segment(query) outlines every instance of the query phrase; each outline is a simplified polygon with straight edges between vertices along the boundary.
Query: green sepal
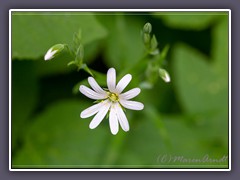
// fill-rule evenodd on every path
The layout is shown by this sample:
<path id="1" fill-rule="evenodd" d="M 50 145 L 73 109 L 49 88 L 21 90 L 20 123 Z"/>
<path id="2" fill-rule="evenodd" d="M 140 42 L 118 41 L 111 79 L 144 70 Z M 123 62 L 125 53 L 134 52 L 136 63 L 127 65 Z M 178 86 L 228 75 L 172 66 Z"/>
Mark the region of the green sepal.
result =
<path id="1" fill-rule="evenodd" d="M 79 31 L 74 33 L 73 38 L 73 50 L 75 53 L 75 55 L 78 49 L 80 44 L 82 44 L 82 36 L 81 29 L 79 29 Z"/>
<path id="2" fill-rule="evenodd" d="M 58 54 L 59 53 L 64 49 L 65 45 L 63 44 L 57 44 L 51 47 L 53 51 L 56 50 L 57 50 Z"/>
<path id="3" fill-rule="evenodd" d="M 164 60 L 166 59 L 168 51 L 169 51 L 170 46 L 168 45 L 166 45 L 163 49 L 161 53 L 160 54 L 160 58 L 158 60 L 158 64 L 161 66 L 162 65 Z"/>
<path id="4" fill-rule="evenodd" d="M 164 59 L 165 59 L 169 50 L 170 46 L 168 45 L 166 45 L 163 49 L 161 53 L 161 57 Z"/>
<path id="5" fill-rule="evenodd" d="M 92 76 L 94 76 L 92 72 L 88 67 L 86 64 L 82 64 L 81 69 L 82 69 L 86 72 L 90 74 Z"/>
<path id="6" fill-rule="evenodd" d="M 149 48 L 151 40 L 151 38 L 150 34 L 144 33 L 143 33 L 142 37 L 143 35 L 143 41 L 146 47 Z"/>
<path id="7" fill-rule="evenodd" d="M 157 40 L 155 35 L 153 35 L 151 39 L 150 50 L 152 51 L 150 53 L 156 52 L 158 44 Z"/>
<path id="8" fill-rule="evenodd" d="M 72 61 L 68 63 L 67 66 L 74 65 L 76 65 L 76 62 L 74 61 Z"/>
<path id="9" fill-rule="evenodd" d="M 84 55 L 84 48 L 82 44 L 81 43 L 77 49 L 76 53 L 75 54 L 75 61 L 79 63 L 80 65 L 83 61 Z"/>

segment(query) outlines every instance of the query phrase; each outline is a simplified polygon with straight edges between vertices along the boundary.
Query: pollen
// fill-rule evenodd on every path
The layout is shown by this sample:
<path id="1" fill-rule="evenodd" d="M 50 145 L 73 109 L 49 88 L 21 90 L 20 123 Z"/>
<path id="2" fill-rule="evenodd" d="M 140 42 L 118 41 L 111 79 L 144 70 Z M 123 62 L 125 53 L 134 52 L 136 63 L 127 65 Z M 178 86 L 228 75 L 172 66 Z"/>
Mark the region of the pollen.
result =
<path id="1" fill-rule="evenodd" d="M 117 94 L 116 93 L 108 92 L 108 98 L 113 102 L 115 102 L 119 100 L 119 98 Z"/>

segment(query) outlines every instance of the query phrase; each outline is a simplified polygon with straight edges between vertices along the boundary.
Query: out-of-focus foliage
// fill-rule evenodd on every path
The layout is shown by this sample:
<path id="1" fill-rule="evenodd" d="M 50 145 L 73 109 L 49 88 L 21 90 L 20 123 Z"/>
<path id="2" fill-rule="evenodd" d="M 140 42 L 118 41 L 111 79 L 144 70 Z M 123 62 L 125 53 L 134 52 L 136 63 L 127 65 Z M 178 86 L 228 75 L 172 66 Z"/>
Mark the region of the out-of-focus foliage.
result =
<path id="1" fill-rule="evenodd" d="M 18 155 L 14 162 L 15 165 L 27 165 L 31 164 L 41 168 L 48 167 L 51 165 L 58 165 L 58 167 L 67 167 L 75 165 L 97 165 L 102 159 L 108 137 L 109 130 L 106 125 L 105 127 L 96 129 L 96 131 L 91 131 L 88 127 L 88 122 L 79 119 L 79 107 L 84 106 L 89 106 L 90 104 L 83 101 L 76 101 L 62 101 L 53 105 L 48 107 L 45 112 L 35 118 L 29 130 L 24 137 L 25 146 Z M 26 158 L 30 154 L 32 158 Z"/>
<path id="2" fill-rule="evenodd" d="M 70 43 L 73 37 L 73 33 L 81 29 L 82 33 L 84 34 L 83 39 L 83 43 L 85 44 L 89 43 L 94 40 L 104 37 L 107 33 L 103 26 L 97 21 L 93 15 L 85 13 L 77 14 L 78 13 L 57 12 L 53 13 L 43 12 L 45 13 L 29 12 L 16 12 L 12 14 L 12 54 L 13 58 L 24 59 L 22 58 L 35 59 L 40 57 L 53 45 L 59 43 Z"/>
<path id="3" fill-rule="evenodd" d="M 220 18 L 223 14 L 223 16 L 228 14 L 225 12 L 202 12 L 198 11 L 200 12 L 163 12 L 159 13 L 159 12 L 154 13 L 155 16 L 161 18 L 167 26 L 174 28 L 184 29 L 188 30 L 189 29 L 202 30 L 207 27 L 216 20 Z"/>
<path id="4" fill-rule="evenodd" d="M 143 54 L 143 45 L 141 40 L 140 33 L 142 27 L 145 22 L 142 20 L 133 16 L 116 15 L 96 15 L 97 19 L 108 29 L 109 34 L 105 42 L 105 49 L 103 52 L 104 60 L 108 66 L 112 66 L 119 70 L 126 68 L 138 62 L 141 58 Z"/>
<path id="5" fill-rule="evenodd" d="M 221 76 L 215 73 L 213 65 L 209 63 L 206 57 L 201 54 L 195 50 L 188 47 L 184 45 L 177 45 L 174 49 L 174 74 L 176 74 L 174 79 L 176 83 L 178 90 L 179 95 L 181 99 L 184 109 L 190 113 L 194 113 L 219 110 L 220 108 L 227 109 L 227 103 L 221 103 L 223 102 L 227 102 L 228 95 L 227 92 L 227 88 L 228 88 L 226 83 L 222 84 Z"/>
<path id="6" fill-rule="evenodd" d="M 228 155 L 228 17 L 227 13 L 193 12 L 179 12 L 174 14 L 165 12 L 149 14 L 109 13 L 57 13 L 45 12 L 33 13 L 19 12 L 12 15 L 12 144 L 12 165 L 16 168 L 105 168 L 119 167 L 126 168 L 150 167 L 159 168 L 228 168 L 228 160 L 220 162 L 200 162 L 200 163 L 164 160 L 164 158 L 183 157 L 188 160 L 195 159 L 202 159 L 207 156 L 211 159 L 220 159 Z M 77 72 L 74 67 L 67 67 L 67 63 L 72 60 L 70 55 L 66 52 L 47 62 L 43 60 L 43 56 L 52 45 L 59 43 L 71 43 L 73 34 L 81 28 L 84 45 L 84 61 L 90 67 L 98 72 L 95 77 L 101 86 L 106 86 L 105 75 L 109 67 L 115 67 L 120 78 L 126 73 L 133 74 L 133 78 L 127 89 L 137 86 L 143 81 L 146 74 L 146 54 L 141 36 L 142 27 L 147 21 L 153 24 L 152 30 L 158 41 L 160 54 L 169 42 L 169 52 L 162 63 L 164 68 L 168 70 L 171 77 L 171 82 L 167 84 L 158 77 L 152 89 L 143 89 L 140 95 L 135 99 L 144 103 L 145 107 L 143 111 L 126 111 L 130 126 L 130 131 L 126 133 L 121 130 L 115 137 L 111 134 L 107 117 L 94 131 L 88 128 L 91 118 L 83 119 L 79 117 L 80 112 L 91 105 L 92 101 L 77 92 L 80 84 L 87 84 L 86 79 L 88 75 L 82 71 Z M 211 47 L 207 51 L 206 47 Z"/>
<path id="7" fill-rule="evenodd" d="M 12 133 L 12 146 L 13 150 L 17 145 L 19 136 L 20 138 L 28 126 L 28 124 L 26 120 L 30 117 L 34 109 L 34 105 L 37 103 L 38 97 L 39 86 L 38 83 L 36 76 L 36 72 L 34 72 L 33 63 L 24 61 L 22 62 L 15 62 L 13 67 L 12 76 L 13 81 L 12 84 Z"/>

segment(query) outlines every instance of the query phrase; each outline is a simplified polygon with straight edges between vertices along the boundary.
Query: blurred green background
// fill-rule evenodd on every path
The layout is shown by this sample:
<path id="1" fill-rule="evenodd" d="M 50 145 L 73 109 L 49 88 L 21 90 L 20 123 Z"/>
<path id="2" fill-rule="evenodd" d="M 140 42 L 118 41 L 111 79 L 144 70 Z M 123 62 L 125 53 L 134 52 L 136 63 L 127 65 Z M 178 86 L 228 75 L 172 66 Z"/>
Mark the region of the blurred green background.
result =
<path id="1" fill-rule="evenodd" d="M 228 12 L 156 12 L 146 13 L 100 12 L 96 13 L 84 12 L 12 12 L 11 20 L 12 30 L 12 117 L 11 122 L 12 168 L 19 168 L 179 168 L 228 168 L 228 160 L 218 162 L 214 161 L 228 155 Z M 84 119 L 79 118 L 79 113 L 94 102 L 77 92 L 79 82 L 87 78 L 88 74 L 73 67 L 67 67 L 67 63 L 72 60 L 68 54 L 64 53 L 50 61 L 43 61 L 44 55 L 51 46 L 58 43 L 71 43 L 74 32 L 81 28 L 85 52 L 84 62 L 91 68 L 105 74 L 110 67 L 115 67 L 118 75 L 130 66 L 141 63 L 141 59 L 144 53 L 144 48 L 140 33 L 143 26 L 147 21 L 153 25 L 153 32 L 158 39 L 160 52 L 167 43 L 171 46 L 164 65 L 171 77 L 171 83 L 166 84 L 159 78 L 153 89 L 144 89 L 136 99 L 144 103 L 145 107 L 143 111 L 126 111 L 130 126 L 130 131 L 126 133 L 121 128 L 117 136 L 111 135 L 107 118 L 95 130 L 91 130 L 88 126 L 92 118 Z M 126 72 L 134 74 L 133 79 L 128 88 L 138 86 L 144 73 L 135 75 L 134 72 Z M 207 156 L 209 157 L 209 161 L 194 163 L 192 159 L 202 159 Z M 175 157 L 184 157 L 185 161 L 173 160 Z"/>

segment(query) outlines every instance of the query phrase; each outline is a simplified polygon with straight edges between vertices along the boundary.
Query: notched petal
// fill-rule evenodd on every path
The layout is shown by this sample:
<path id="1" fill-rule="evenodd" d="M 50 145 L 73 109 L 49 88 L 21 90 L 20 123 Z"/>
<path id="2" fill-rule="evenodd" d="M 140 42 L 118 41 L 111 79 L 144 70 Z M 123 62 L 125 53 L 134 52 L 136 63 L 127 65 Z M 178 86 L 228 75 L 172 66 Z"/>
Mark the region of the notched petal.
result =
<path id="1" fill-rule="evenodd" d="M 129 99 L 131 99 L 135 97 L 141 92 L 140 88 L 134 88 L 124 93 L 119 95 L 120 98 L 128 100 Z"/>
<path id="2" fill-rule="evenodd" d="M 97 100 L 104 99 L 107 97 L 106 94 L 101 94 L 97 92 L 96 92 L 89 88 L 83 85 L 81 85 L 79 89 L 81 93 L 90 98 L 93 99 Z"/>
<path id="3" fill-rule="evenodd" d="M 128 74 L 124 76 L 118 83 L 116 87 L 116 91 L 119 93 L 121 93 L 126 87 L 130 82 L 132 78 L 133 77 L 129 74 Z"/>
<path id="4" fill-rule="evenodd" d="M 107 73 L 107 83 L 108 89 L 112 92 L 114 92 L 116 87 L 116 70 L 114 68 L 110 68 Z"/>
<path id="5" fill-rule="evenodd" d="M 122 106 L 128 109 L 135 110 L 141 110 L 145 107 L 144 106 L 141 102 L 134 101 L 124 100 L 120 99 L 120 102 Z"/>

